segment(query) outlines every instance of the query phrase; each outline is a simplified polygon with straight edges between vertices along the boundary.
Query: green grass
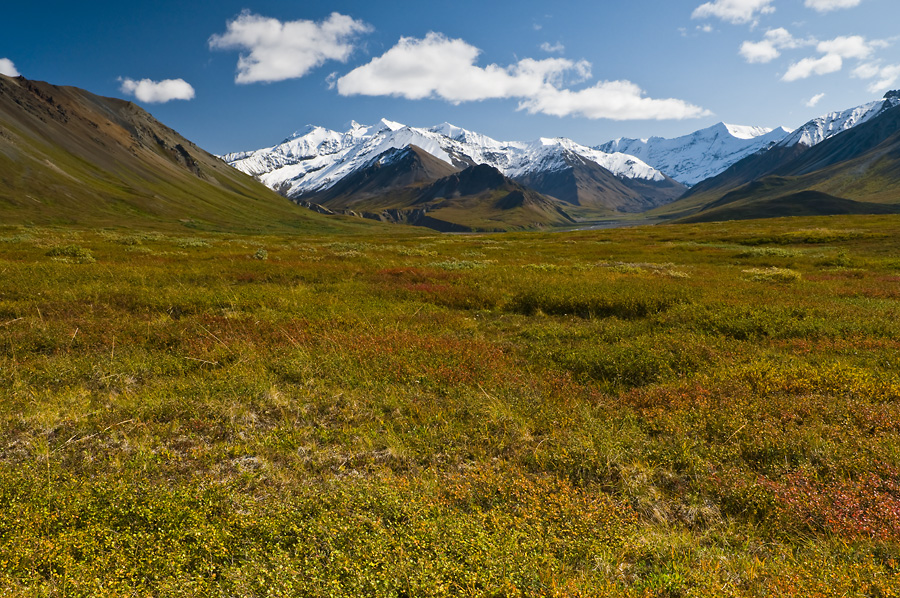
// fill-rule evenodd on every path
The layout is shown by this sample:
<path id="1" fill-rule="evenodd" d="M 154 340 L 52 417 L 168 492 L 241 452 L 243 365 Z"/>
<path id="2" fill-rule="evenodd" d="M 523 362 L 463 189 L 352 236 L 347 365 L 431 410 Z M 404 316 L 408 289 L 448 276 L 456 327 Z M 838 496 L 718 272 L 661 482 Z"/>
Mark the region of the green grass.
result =
<path id="1" fill-rule="evenodd" d="M 551 234 L 346 236 L 274 236 L 21 227 L 0 227 L 0 594 L 15 596 L 897 596 L 900 583 L 900 219 L 890 216 L 671 226 Z"/>

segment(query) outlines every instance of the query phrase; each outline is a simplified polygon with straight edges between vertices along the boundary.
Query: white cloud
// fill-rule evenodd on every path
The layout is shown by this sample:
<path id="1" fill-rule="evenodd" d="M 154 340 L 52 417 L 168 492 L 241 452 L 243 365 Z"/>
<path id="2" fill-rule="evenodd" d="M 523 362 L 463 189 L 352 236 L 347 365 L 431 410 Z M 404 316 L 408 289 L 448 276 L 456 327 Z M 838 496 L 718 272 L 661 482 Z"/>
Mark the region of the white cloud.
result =
<path id="1" fill-rule="evenodd" d="M 134 96 L 140 101 L 148 103 L 164 103 L 174 100 L 192 100 L 195 96 L 195 90 L 191 85 L 182 79 L 169 79 L 157 82 L 149 79 L 143 79 L 138 81 L 128 78 L 120 78 L 122 92 Z"/>
<path id="2" fill-rule="evenodd" d="M 825 96 L 825 93 L 819 93 L 811 98 L 811 99 L 807 101 L 806 106 L 811 108 L 816 106 Z"/>
<path id="3" fill-rule="evenodd" d="M 873 93 L 889 90 L 900 78 L 900 64 L 887 66 L 882 68 L 878 80 L 869 85 L 868 90 Z"/>
<path id="4" fill-rule="evenodd" d="M 241 54 L 238 60 L 236 82 L 244 84 L 260 82 L 272 82 L 302 77 L 329 60 L 346 61 L 355 48 L 353 41 L 357 35 L 371 31 L 370 25 L 335 12 L 322 22 L 303 20 L 284 22 L 243 11 L 237 18 L 227 23 L 227 33 L 214 35 L 209 40 L 210 49 L 237 49 L 248 50 L 249 54 Z"/>
<path id="5" fill-rule="evenodd" d="M 849 59 L 863 60 L 871 56 L 877 48 L 887 47 L 888 42 L 881 40 L 868 41 L 863 36 L 840 36 L 831 40 L 822 41 L 817 43 L 817 49 L 823 56 L 816 58 L 809 57 L 792 64 L 781 79 L 785 81 L 793 81 L 807 78 L 813 75 L 821 75 L 840 71 L 843 67 L 844 60 Z"/>
<path id="6" fill-rule="evenodd" d="M 876 63 L 862 63 L 853 71 L 852 76 L 863 79 L 870 79 L 878 76 L 881 71 L 881 66 Z"/>
<path id="7" fill-rule="evenodd" d="M 822 75 L 840 71 L 843 66 L 843 60 L 840 55 L 829 54 L 819 58 L 805 58 L 791 65 L 781 79 L 787 82 L 808 78 L 813 75 Z"/>
<path id="8" fill-rule="evenodd" d="M 705 33 L 710 33 L 714 30 L 713 29 L 712 25 L 708 24 L 703 24 L 705 25 L 699 25 L 697 26 L 697 30 L 702 32 Z"/>
<path id="9" fill-rule="evenodd" d="M 577 92 L 563 87 L 583 82 L 591 77 L 590 63 L 559 58 L 537 60 L 526 58 L 507 68 L 494 64 L 483 67 L 475 65 L 481 50 L 460 39 L 450 39 L 438 33 L 431 32 L 423 39 L 403 38 L 383 55 L 339 78 L 336 84 L 340 95 L 396 96 L 414 100 L 429 98 L 438 98 L 454 103 L 492 99 L 519 99 L 519 110 L 561 116 L 581 115 L 588 118 L 631 119 L 681 119 L 708 115 L 708 111 L 676 99 L 659 100 L 646 97 L 639 87 L 627 81 L 602 82 Z"/>
<path id="10" fill-rule="evenodd" d="M 540 47 L 541 50 L 548 53 L 559 53 L 561 54 L 565 52 L 565 47 L 562 43 L 558 42 L 552 45 L 548 42 L 544 42 Z"/>
<path id="11" fill-rule="evenodd" d="M 11 60 L 6 58 L 0 58 L 0 74 L 2 74 L 11 77 L 16 77 L 20 76 L 20 74 Z"/>
<path id="12" fill-rule="evenodd" d="M 821 13 L 827 12 L 838 9 L 857 7 L 861 2 L 861 0 L 805 0 L 805 6 L 813 9 Z"/>
<path id="13" fill-rule="evenodd" d="M 697 7 L 692 14 L 693 19 L 715 17 L 736 24 L 756 22 L 758 15 L 774 13 L 775 9 L 772 5 L 773 0 L 714 0 L 711 2 L 707 2 Z"/>
<path id="14" fill-rule="evenodd" d="M 768 63 L 781 55 L 781 50 L 798 48 L 804 46 L 814 45 L 818 42 L 814 39 L 796 39 L 784 27 L 767 30 L 763 40 L 758 42 L 744 41 L 739 52 L 748 63 Z"/>
<path id="15" fill-rule="evenodd" d="M 743 56 L 748 63 L 767 63 L 779 57 L 780 53 L 773 43 L 767 40 L 763 40 L 759 42 L 744 41 L 739 51 L 740 55 Z"/>
<path id="16" fill-rule="evenodd" d="M 436 97 L 455 103 L 496 98 L 524 97 L 552 82 L 560 84 L 568 73 L 573 73 L 582 81 L 590 76 L 590 64 L 583 61 L 577 63 L 561 58 L 550 58 L 542 60 L 525 59 L 510 67 L 506 68 L 493 64 L 483 68 L 474 65 L 481 51 L 460 39 L 450 39 L 440 34 L 431 32 L 423 39 L 405 37 L 383 55 L 339 78 L 337 82 L 338 91 L 343 95 L 397 96 L 412 99 Z"/>
<path id="17" fill-rule="evenodd" d="M 846 59 L 864 59 L 870 56 L 874 50 L 874 47 L 882 42 L 867 42 L 865 38 L 861 36 L 841 36 L 832 40 L 820 42 L 817 47 L 818 51 L 824 54 L 836 55 Z"/>
<path id="18" fill-rule="evenodd" d="M 864 63 L 855 69 L 852 74 L 854 77 L 862 79 L 876 79 L 866 89 L 871 93 L 878 93 L 890 89 L 900 78 L 900 64 L 883 66 L 877 63 Z"/>
<path id="19" fill-rule="evenodd" d="M 522 100 L 519 105 L 520 110 L 557 116 L 582 116 L 590 119 L 635 120 L 649 119 L 654 120 L 682 119 L 697 118 L 710 115 L 710 111 L 677 99 L 656 99 L 645 97 L 645 92 L 637 85 L 629 81 L 602 81 L 592 87 L 578 91 L 557 88 L 550 86 L 543 88 L 540 92 Z"/>

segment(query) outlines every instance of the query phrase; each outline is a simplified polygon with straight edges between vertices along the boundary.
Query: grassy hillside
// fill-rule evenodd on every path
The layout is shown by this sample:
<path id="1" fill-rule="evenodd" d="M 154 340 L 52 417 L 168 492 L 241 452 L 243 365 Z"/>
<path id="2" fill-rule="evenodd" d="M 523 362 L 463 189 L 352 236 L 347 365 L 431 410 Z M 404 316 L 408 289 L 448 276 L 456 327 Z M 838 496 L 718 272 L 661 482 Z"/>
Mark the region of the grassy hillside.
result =
<path id="1" fill-rule="evenodd" d="M 97 96 L 76 88 L 58 86 L 0 75 L 0 224 L 72 224 L 102 226 L 127 226 L 254 231 L 323 230 L 338 231 L 366 227 L 363 223 L 323 216 L 303 210 L 189 142 L 131 102 Z"/>
<path id="2" fill-rule="evenodd" d="M 900 106 L 884 110 L 878 117 L 826 140 L 810 148 L 799 145 L 788 148 L 778 146 L 766 152 L 748 156 L 719 175 L 698 184 L 677 201 L 649 213 L 653 216 L 709 221 L 736 218 L 760 218 L 784 216 L 789 203 L 785 198 L 807 198 L 818 195 L 819 201 L 793 201 L 797 210 L 789 215 L 868 213 L 890 213 L 893 209 L 853 204 L 900 204 Z M 724 209 L 723 204 L 733 204 Z"/>
<path id="3" fill-rule="evenodd" d="M 816 191 L 801 191 L 784 195 L 778 194 L 781 186 L 768 181 L 753 183 L 724 196 L 698 213 L 680 220 L 680 222 L 706 222 L 804 216 L 882 214 L 900 214 L 900 206 L 885 205 L 876 203 L 847 200 Z M 767 188 L 768 193 L 764 194 L 760 192 L 761 188 Z"/>
<path id="4" fill-rule="evenodd" d="M 324 236 L 142 233 L 122 234 L 26 227 L 0 227 L 0 593 L 7 596 L 896 596 L 900 588 L 900 216 L 852 216 L 544 234 L 328 238 Z"/>

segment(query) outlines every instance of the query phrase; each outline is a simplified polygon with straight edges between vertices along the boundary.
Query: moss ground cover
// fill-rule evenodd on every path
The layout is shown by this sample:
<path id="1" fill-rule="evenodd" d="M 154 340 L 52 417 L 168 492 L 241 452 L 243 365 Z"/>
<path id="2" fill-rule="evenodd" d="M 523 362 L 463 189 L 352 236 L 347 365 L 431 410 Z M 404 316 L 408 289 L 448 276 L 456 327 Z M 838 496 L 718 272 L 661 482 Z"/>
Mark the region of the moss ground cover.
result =
<path id="1" fill-rule="evenodd" d="M 0 227 L 0 594 L 17 596 L 897 596 L 900 590 L 900 222 L 892 216 L 786 220 L 546 234 L 351 236 L 254 236 Z"/>

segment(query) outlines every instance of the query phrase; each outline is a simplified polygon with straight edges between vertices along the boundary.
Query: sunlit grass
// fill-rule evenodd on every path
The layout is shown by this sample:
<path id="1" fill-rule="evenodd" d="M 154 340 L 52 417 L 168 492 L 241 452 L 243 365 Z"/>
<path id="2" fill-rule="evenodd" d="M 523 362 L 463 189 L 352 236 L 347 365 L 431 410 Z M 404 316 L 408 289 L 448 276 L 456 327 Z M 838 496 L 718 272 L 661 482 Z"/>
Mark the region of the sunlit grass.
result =
<path id="1" fill-rule="evenodd" d="M 900 590 L 900 241 L 896 217 L 861 217 L 542 234 L 370 237 L 197 235 L 31 228 L 0 228 L 0 594 L 26 596 L 623 596 L 896 595 Z"/>

